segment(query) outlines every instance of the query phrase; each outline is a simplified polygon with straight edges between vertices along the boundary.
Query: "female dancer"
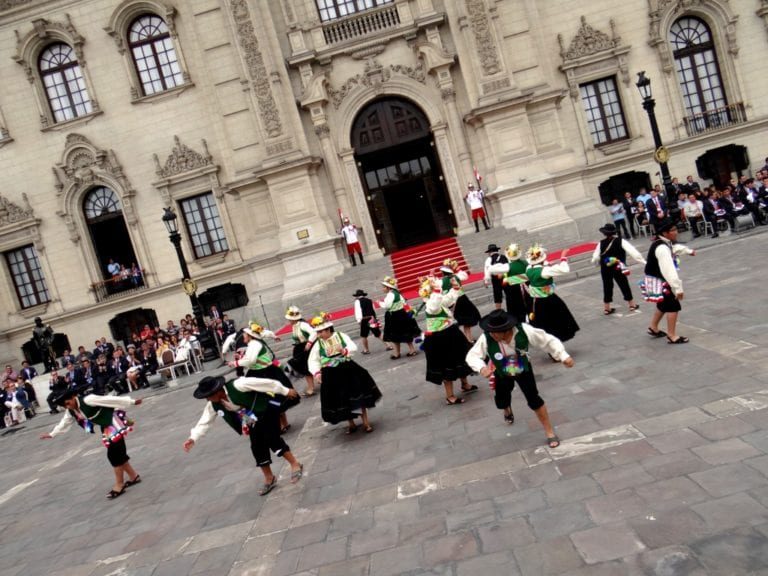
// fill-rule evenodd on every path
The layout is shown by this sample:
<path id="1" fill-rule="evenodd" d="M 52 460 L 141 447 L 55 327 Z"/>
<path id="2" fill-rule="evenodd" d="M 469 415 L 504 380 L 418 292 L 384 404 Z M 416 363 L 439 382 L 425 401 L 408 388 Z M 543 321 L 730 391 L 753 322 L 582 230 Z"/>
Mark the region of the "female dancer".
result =
<path id="1" fill-rule="evenodd" d="M 394 354 L 389 357 L 394 360 L 401 357 L 400 349 L 402 343 L 406 343 L 409 349 L 407 356 L 411 357 L 418 354 L 412 341 L 422 333 L 415 320 L 405 310 L 406 302 L 397 289 L 397 279 L 386 276 L 382 282 L 384 288 L 385 296 L 384 300 L 378 302 L 379 306 L 386 310 L 384 320 L 384 331 L 383 340 L 387 343 L 391 343 L 394 347 Z"/>
<path id="2" fill-rule="evenodd" d="M 443 274 L 442 283 L 442 291 L 446 293 L 452 288 L 458 290 L 458 295 L 452 311 L 458 325 L 462 327 L 465 337 L 470 343 L 474 343 L 471 331 L 473 326 L 477 325 L 481 317 L 479 311 L 463 291 L 461 283 L 467 279 L 468 275 L 465 271 L 461 271 L 456 260 L 446 259 L 440 269 Z"/>
<path id="3" fill-rule="evenodd" d="M 526 286 L 528 279 L 525 273 L 528 265 L 526 261 L 521 257 L 521 250 L 518 244 L 512 243 L 506 248 L 505 252 L 508 259 L 508 263 L 491 265 L 489 268 L 489 274 L 504 274 L 503 283 L 505 290 L 507 301 L 507 312 L 518 318 L 523 318 L 527 317 L 528 311 L 528 300 L 526 290 Z"/>
<path id="4" fill-rule="evenodd" d="M 317 337 L 315 331 L 307 322 L 303 320 L 301 310 L 296 306 L 289 306 L 286 312 L 285 317 L 292 325 L 293 350 L 292 357 L 288 362 L 291 368 L 297 373 L 304 376 L 306 380 L 307 386 L 304 396 L 313 396 L 315 393 L 314 389 L 315 383 L 311 373 L 307 367 L 307 361 L 310 350 Z"/>

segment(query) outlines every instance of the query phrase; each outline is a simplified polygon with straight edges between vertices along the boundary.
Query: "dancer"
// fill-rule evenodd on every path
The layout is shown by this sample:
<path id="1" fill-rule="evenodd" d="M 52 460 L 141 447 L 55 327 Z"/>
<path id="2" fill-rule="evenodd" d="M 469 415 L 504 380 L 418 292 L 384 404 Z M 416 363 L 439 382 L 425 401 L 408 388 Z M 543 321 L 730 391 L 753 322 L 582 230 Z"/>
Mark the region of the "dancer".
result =
<path id="1" fill-rule="evenodd" d="M 694 256 L 695 251 L 681 244 L 676 244 L 678 233 L 677 226 L 670 220 L 665 220 L 658 224 L 657 231 L 658 239 L 651 244 L 648 254 L 645 269 L 645 278 L 641 286 L 646 301 L 656 303 L 656 309 L 650 323 L 647 333 L 655 338 L 666 337 L 669 344 L 681 344 L 688 343 L 689 339 L 683 336 L 678 336 L 676 328 L 681 305 L 684 295 L 682 282 L 677 271 L 678 266 L 677 259 L 678 255 L 684 253 Z M 659 329 L 659 323 L 666 314 L 667 333 Z"/>
<path id="2" fill-rule="evenodd" d="M 311 373 L 307 367 L 307 361 L 309 352 L 317 337 L 315 331 L 307 322 L 303 320 L 301 310 L 296 306 L 289 306 L 284 317 L 292 324 L 292 334 L 293 344 L 292 358 L 287 362 L 295 373 L 299 374 L 305 377 L 307 388 L 303 396 L 310 397 L 315 394 L 315 383 Z"/>
<path id="3" fill-rule="evenodd" d="M 269 335 L 279 340 L 271 331 L 265 329 L 256 322 L 251 322 L 249 326 L 242 329 L 243 341 L 245 345 L 245 350 L 233 360 L 228 363 L 230 368 L 246 368 L 245 376 L 271 379 L 276 380 L 288 389 L 293 389 L 293 385 L 282 368 L 274 353 L 264 341 L 263 336 Z M 287 418 L 286 410 L 298 404 L 301 399 L 296 398 L 286 398 L 280 409 L 280 432 L 285 433 L 291 428 Z M 238 376 L 243 375 L 238 372 Z"/>
<path id="4" fill-rule="evenodd" d="M 503 276 L 499 274 L 493 274 L 490 270 L 491 266 L 499 264 L 506 264 L 508 261 L 505 255 L 499 254 L 500 248 L 494 243 L 490 243 L 485 252 L 487 256 L 484 263 L 484 284 L 486 288 L 491 287 L 492 291 L 494 305 L 497 310 L 501 308 L 505 291 L 505 287 L 502 282 Z"/>
<path id="5" fill-rule="evenodd" d="M 470 347 L 466 338 L 459 330 L 450 308 L 459 296 L 459 290 L 452 288 L 446 293 L 442 293 L 441 280 L 434 277 L 422 278 L 418 295 L 425 301 L 426 327 L 423 347 L 426 358 L 426 380 L 437 385 L 443 384 L 446 396 L 446 404 L 451 406 L 464 403 L 465 399 L 454 394 L 453 385 L 457 378 L 461 380 L 461 391 L 467 394 L 478 390 L 477 385 L 470 385 L 466 378 L 473 372 L 464 359 Z"/>
<path id="6" fill-rule="evenodd" d="M 375 338 L 383 341 L 381 333 L 381 324 L 377 318 L 372 301 L 367 297 L 367 293 L 360 288 L 352 295 L 355 299 L 354 308 L 355 319 L 360 324 L 360 336 L 362 340 L 363 347 L 362 354 L 366 355 L 371 353 L 368 342 L 368 335 L 372 333 Z M 385 345 L 387 350 L 392 350 L 391 346 Z"/>
<path id="7" fill-rule="evenodd" d="M 124 438 L 133 428 L 133 423 L 126 415 L 122 408 L 129 406 L 142 404 L 142 398 L 134 399 L 130 397 L 104 396 L 89 394 L 82 398 L 78 396 L 82 387 L 69 387 L 63 377 L 58 379 L 53 389 L 51 402 L 66 409 L 64 416 L 51 432 L 42 434 L 40 439 L 51 439 L 67 431 L 75 421 L 87 433 L 95 433 L 94 427 L 98 425 L 102 432 L 102 442 L 107 449 L 107 457 L 113 469 L 115 480 L 113 487 L 107 494 L 107 499 L 114 499 L 122 495 L 127 488 L 141 482 L 140 474 L 130 465 Z"/>
<path id="8" fill-rule="evenodd" d="M 490 267 L 490 273 L 504 275 L 502 281 L 504 285 L 507 305 L 507 312 L 517 318 L 526 318 L 528 314 L 528 302 L 526 286 L 528 279 L 526 275 L 527 263 L 521 256 L 521 250 L 518 244 L 512 243 L 507 246 L 505 252 L 508 263 L 495 264 Z"/>
<path id="9" fill-rule="evenodd" d="M 627 277 L 630 272 L 626 264 L 627 254 L 639 263 L 645 264 L 646 260 L 631 243 L 617 235 L 617 227 L 610 223 L 598 229 L 605 237 L 596 246 L 591 259 L 593 264 L 599 264 L 603 286 L 604 315 L 614 314 L 615 309 L 612 305 L 613 287 L 615 281 L 629 307 L 630 312 L 638 310 L 639 306 L 634 301 Z"/>
<path id="10" fill-rule="evenodd" d="M 516 318 L 501 310 L 495 310 L 481 320 L 480 325 L 484 332 L 466 356 L 466 361 L 471 368 L 490 380 L 491 386 L 495 393 L 495 404 L 498 409 L 503 410 L 505 422 L 510 425 L 514 423 L 514 416 L 511 405 L 511 393 L 516 382 L 524 395 L 529 408 L 533 410 L 543 427 L 546 435 L 546 441 L 549 448 L 557 448 L 561 443 L 551 423 L 546 405 L 539 394 L 528 352 L 530 345 L 544 349 L 554 359 L 569 368 L 574 365 L 574 361 L 566 351 L 561 341 L 543 330 L 519 322 Z"/>
<path id="11" fill-rule="evenodd" d="M 570 272 L 567 257 L 568 249 L 562 250 L 559 264 L 549 265 L 546 261 L 548 252 L 541 246 L 537 244 L 528 249 L 526 256 L 528 266 L 526 273 L 529 282 L 528 289 L 531 300 L 529 319 L 532 325 L 551 334 L 563 342 L 570 340 L 580 328 L 565 303 L 555 292 L 554 278 Z"/>
<path id="12" fill-rule="evenodd" d="M 205 376 L 199 383 L 193 394 L 195 398 L 208 400 L 200 418 L 183 445 L 184 451 L 189 452 L 208 431 L 219 414 L 239 435 L 249 436 L 252 454 L 264 477 L 264 484 L 259 493 L 263 497 L 276 487 L 277 478 L 271 468 L 270 450 L 287 461 L 291 467 L 291 483 L 297 483 L 303 476 L 303 466 L 294 456 L 280 434 L 279 419 L 279 411 L 285 397 L 295 399 L 298 395 L 296 390 L 285 387 L 276 380 L 263 378 L 243 377 L 227 381 L 222 377 Z"/>
<path id="13" fill-rule="evenodd" d="M 311 320 L 311 324 L 316 331 L 318 336 L 316 345 L 311 350 L 308 362 L 309 367 L 316 381 L 321 384 L 321 415 L 323 420 L 334 425 L 345 420 L 349 423 L 346 434 L 354 433 L 357 429 L 354 420 L 359 410 L 365 433 L 373 432 L 374 428 L 370 423 L 367 410 L 374 407 L 382 395 L 375 382 L 368 372 L 351 359 L 351 354 L 358 350 L 353 340 L 347 334 L 335 331 L 329 314 L 322 313 Z"/>
<path id="14" fill-rule="evenodd" d="M 411 357 L 417 354 L 412 340 L 421 335 L 421 331 L 416 322 L 404 308 L 407 304 L 397 288 L 397 279 L 386 276 L 382 282 L 385 294 L 384 300 L 378 302 L 379 307 L 386 310 L 384 320 L 384 331 L 383 338 L 385 342 L 390 343 L 394 346 L 394 353 L 389 357 L 394 360 L 401 358 L 401 344 L 406 343 L 409 349 L 407 356 Z"/>
<path id="15" fill-rule="evenodd" d="M 445 292 L 453 288 L 458 290 L 459 294 L 452 311 L 457 323 L 462 327 L 465 336 L 470 343 L 475 343 L 472 334 L 472 327 L 478 324 L 481 316 L 477 308 L 466 295 L 462 288 L 462 282 L 468 278 L 468 273 L 459 269 L 458 261 L 451 259 L 446 259 L 440 269 L 443 274 L 442 283 L 442 291 Z"/>

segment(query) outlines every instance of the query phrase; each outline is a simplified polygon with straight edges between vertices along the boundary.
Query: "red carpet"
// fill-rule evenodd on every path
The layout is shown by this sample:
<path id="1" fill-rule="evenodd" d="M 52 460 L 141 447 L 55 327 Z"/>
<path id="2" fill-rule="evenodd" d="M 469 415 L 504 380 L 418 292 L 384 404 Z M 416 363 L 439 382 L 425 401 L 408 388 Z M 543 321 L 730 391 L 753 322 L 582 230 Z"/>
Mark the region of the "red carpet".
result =
<path id="1" fill-rule="evenodd" d="M 394 261 L 394 257 L 406 253 L 407 258 L 406 262 L 410 262 L 412 254 L 422 254 L 421 247 L 430 246 L 433 254 L 439 249 L 448 249 L 451 242 L 456 245 L 459 255 L 461 252 L 454 238 L 449 241 L 444 240 L 403 250 L 392 254 L 393 262 L 393 269 L 397 270 Z M 445 258 L 450 257 L 457 258 L 462 270 L 467 270 L 465 261 L 462 253 L 460 261 L 456 256 L 444 256 L 436 266 L 428 264 L 426 260 L 420 261 L 422 265 L 409 264 L 411 269 L 421 267 L 421 272 L 416 272 L 416 278 L 427 270 L 439 268 Z M 569 248 L 569 257 L 585 253 L 592 253 L 597 243 L 591 242 Z M 354 308 L 350 307 L 330 312 L 332 319 L 339 319 L 354 315 Z M 401 293 L 408 300 L 418 297 L 418 283 L 416 279 L 414 285 Z M 469 284 L 483 280 L 483 271 L 472 273 L 464 284 Z M 562 251 L 557 251 L 549 254 L 549 261 L 554 262 L 558 261 Z M 291 332 L 290 324 L 278 330 L 275 334 L 282 335 Z M 400 286 L 402 286 L 400 279 L 397 275 Z M 407 267 L 405 273 L 409 273 Z"/>
<path id="2" fill-rule="evenodd" d="M 456 260 L 462 270 L 468 271 L 465 258 L 455 238 L 449 238 L 412 247 L 392 253 L 391 258 L 394 274 L 398 281 L 398 285 L 402 294 L 418 289 L 419 282 L 418 278 L 431 272 L 439 274 L 438 270 L 445 260 L 449 258 Z"/>

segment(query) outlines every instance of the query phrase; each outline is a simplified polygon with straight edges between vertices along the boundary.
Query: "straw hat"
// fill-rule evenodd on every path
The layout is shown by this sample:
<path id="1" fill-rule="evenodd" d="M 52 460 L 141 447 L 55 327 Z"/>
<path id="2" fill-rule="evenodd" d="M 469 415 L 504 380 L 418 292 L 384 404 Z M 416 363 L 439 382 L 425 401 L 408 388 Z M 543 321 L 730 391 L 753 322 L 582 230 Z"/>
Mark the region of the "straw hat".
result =
<path id="1" fill-rule="evenodd" d="M 285 314 L 285 318 L 289 320 L 297 320 L 301 319 L 302 314 L 300 308 L 292 305 L 288 307 Z"/>

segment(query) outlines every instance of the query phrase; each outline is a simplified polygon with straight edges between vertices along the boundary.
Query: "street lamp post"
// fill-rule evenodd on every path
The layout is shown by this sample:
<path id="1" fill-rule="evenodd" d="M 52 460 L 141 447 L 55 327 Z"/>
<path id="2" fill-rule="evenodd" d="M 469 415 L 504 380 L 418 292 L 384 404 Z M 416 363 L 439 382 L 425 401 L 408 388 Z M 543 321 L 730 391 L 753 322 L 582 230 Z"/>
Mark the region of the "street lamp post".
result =
<path id="1" fill-rule="evenodd" d="M 196 292 L 197 288 L 196 282 L 191 278 L 181 244 L 182 237 L 178 230 L 178 225 L 177 216 L 171 207 L 164 208 L 162 220 L 169 234 L 169 239 L 175 248 L 182 274 L 182 287 L 190 299 L 192 309 L 192 313 L 197 323 L 200 334 L 199 338 L 205 360 L 212 360 L 218 358 L 218 354 L 211 340 L 209 332 L 206 327 L 201 308 Z"/>
<path id="2" fill-rule="evenodd" d="M 654 158 L 659 165 L 664 188 L 668 198 L 672 188 L 672 182 L 667 162 L 669 158 L 668 150 L 663 145 L 660 134 L 655 113 L 655 107 L 656 103 L 652 96 L 650 77 L 645 76 L 645 71 L 638 72 L 638 80 L 636 84 L 642 98 L 642 105 L 648 115 L 650 123 L 655 147 Z"/>

